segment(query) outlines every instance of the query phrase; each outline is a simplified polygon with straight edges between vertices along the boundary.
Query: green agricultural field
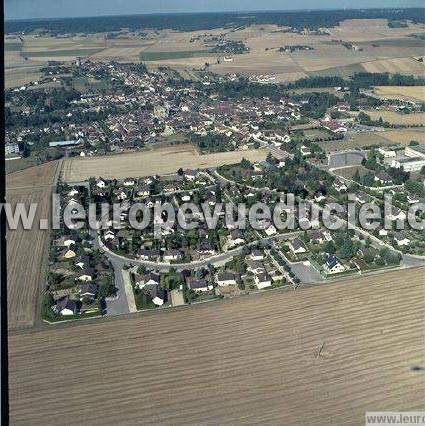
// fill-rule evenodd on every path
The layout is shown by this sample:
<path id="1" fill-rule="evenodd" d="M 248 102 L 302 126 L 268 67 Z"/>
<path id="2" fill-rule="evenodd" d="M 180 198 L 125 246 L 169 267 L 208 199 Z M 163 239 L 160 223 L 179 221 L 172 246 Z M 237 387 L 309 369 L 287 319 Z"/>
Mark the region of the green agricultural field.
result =
<path id="1" fill-rule="evenodd" d="M 10 51 L 11 52 L 16 51 L 20 51 L 22 47 L 22 44 L 19 42 L 6 42 L 4 45 L 4 50 L 8 52 Z"/>
<path id="2" fill-rule="evenodd" d="M 37 159 L 35 156 L 31 156 L 31 157 L 13 160 L 10 160 L 5 162 L 5 166 L 6 174 L 12 173 L 15 172 L 29 168 L 38 164 Z"/>
<path id="3" fill-rule="evenodd" d="M 350 77 L 356 73 L 365 72 L 364 67 L 360 64 L 351 64 L 351 65 L 332 67 L 323 70 L 310 72 L 309 74 L 313 76 L 336 76 L 344 78 Z"/>
<path id="4" fill-rule="evenodd" d="M 103 50 L 98 48 L 92 48 L 90 49 L 78 49 L 54 50 L 32 51 L 25 51 L 21 53 L 22 56 L 27 57 L 62 57 L 66 56 L 73 57 L 79 56 L 83 57 L 86 56 L 90 56 Z"/>
<path id="5" fill-rule="evenodd" d="M 189 51 L 157 52 L 148 52 L 144 51 L 140 53 L 140 61 L 157 61 L 164 60 L 199 57 L 208 56 L 216 56 L 216 54 L 210 51 L 198 50 Z"/>
<path id="6" fill-rule="evenodd" d="M 318 144 L 324 151 L 328 152 L 345 150 L 350 149 L 356 149 L 367 148 L 373 146 L 391 146 L 396 144 L 395 142 L 388 139 L 384 137 L 384 132 L 378 132 L 372 133 L 366 132 L 364 133 L 357 133 L 347 140 L 326 141 L 318 143 Z"/>
<path id="7" fill-rule="evenodd" d="M 110 86 L 109 81 L 105 80 L 106 79 L 98 80 L 92 78 L 82 77 L 77 77 L 72 80 L 72 82 L 73 86 L 78 90 L 83 91 L 87 89 L 91 89 L 104 90 L 108 89 Z"/>
<path id="8" fill-rule="evenodd" d="M 323 139 L 325 140 L 330 138 L 334 136 L 332 133 L 324 129 L 307 129 L 309 130 L 304 130 L 304 139 L 309 141 L 313 141 L 317 139 Z"/>

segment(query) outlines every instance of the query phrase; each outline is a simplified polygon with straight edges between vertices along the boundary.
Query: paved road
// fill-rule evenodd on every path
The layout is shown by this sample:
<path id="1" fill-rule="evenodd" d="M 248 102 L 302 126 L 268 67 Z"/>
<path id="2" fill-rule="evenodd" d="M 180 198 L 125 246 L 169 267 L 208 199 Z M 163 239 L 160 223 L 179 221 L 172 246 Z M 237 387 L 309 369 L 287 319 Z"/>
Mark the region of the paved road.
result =
<path id="1" fill-rule="evenodd" d="M 245 247 L 250 247 L 258 244 L 260 240 L 256 240 L 244 245 L 220 254 L 215 255 L 203 260 L 177 264 L 163 263 L 133 259 L 119 255 L 109 250 L 100 239 L 99 235 L 96 235 L 96 241 L 95 246 L 100 247 L 104 254 L 110 261 L 121 265 L 121 269 L 125 265 L 142 266 L 164 272 L 168 271 L 172 268 L 177 271 L 190 270 L 194 270 L 204 268 L 211 264 L 214 265 L 222 265 L 236 256 L 242 253 Z M 279 234 L 269 237 L 262 238 L 261 241 L 270 241 L 278 239 L 285 239 L 298 234 L 300 232 L 289 232 L 291 233 Z"/>
<path id="2" fill-rule="evenodd" d="M 119 315 L 126 314 L 130 313 L 129 302 L 128 304 L 127 295 L 125 289 L 125 284 L 123 279 L 122 268 L 122 263 L 110 259 L 111 262 L 114 269 L 115 285 L 117 289 L 117 294 L 115 298 L 106 298 L 106 315 Z"/>

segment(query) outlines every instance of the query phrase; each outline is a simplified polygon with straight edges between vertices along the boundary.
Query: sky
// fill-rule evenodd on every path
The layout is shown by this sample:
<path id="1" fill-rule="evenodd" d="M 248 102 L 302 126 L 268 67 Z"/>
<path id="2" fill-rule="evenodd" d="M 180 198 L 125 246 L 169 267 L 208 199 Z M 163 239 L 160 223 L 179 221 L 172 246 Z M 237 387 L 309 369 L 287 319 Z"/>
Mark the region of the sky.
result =
<path id="1" fill-rule="evenodd" d="M 5 19 L 22 19 L 45 18 L 73 17 L 159 13 L 207 12 L 232 11 L 314 9 L 368 8 L 379 7 L 423 7 L 423 0 L 358 0 L 354 1 L 350 0 L 299 0 L 295 1 L 281 0 L 5 0 L 4 4 L 5 10 Z"/>

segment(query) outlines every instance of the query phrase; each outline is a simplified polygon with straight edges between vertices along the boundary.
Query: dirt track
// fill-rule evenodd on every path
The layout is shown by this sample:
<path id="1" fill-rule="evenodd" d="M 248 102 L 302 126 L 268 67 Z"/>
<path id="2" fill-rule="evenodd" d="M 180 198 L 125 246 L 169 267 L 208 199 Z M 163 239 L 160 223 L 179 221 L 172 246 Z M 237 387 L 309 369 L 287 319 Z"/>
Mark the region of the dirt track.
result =
<path id="1" fill-rule="evenodd" d="M 424 269 L 389 273 L 296 291 L 276 292 L 160 313 L 144 314 L 113 320 L 99 320 L 12 336 L 10 342 L 10 388 L 12 424 L 105 424 L 184 424 L 253 423 L 262 422 L 277 424 L 363 424 L 365 410 L 419 410 L 424 406 L 423 371 L 414 371 L 413 367 L 424 367 Z"/>

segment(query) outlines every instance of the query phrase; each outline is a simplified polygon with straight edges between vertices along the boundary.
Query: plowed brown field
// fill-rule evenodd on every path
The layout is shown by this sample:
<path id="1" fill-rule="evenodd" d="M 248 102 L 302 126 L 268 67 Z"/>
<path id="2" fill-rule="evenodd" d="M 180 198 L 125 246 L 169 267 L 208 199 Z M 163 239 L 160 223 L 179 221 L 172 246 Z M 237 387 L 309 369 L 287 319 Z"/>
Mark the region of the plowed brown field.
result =
<path id="1" fill-rule="evenodd" d="M 279 291 L 159 313 L 137 315 L 113 320 L 95 320 L 85 323 L 58 326 L 46 331 L 28 332 L 12 336 L 10 340 L 10 391 L 12 424 L 198 424 L 242 423 L 295 424 L 363 424 L 365 411 L 422 409 L 425 402 L 423 391 L 424 373 L 415 367 L 424 367 L 424 269 L 392 272 L 348 281 L 284 292 Z"/>
<path id="2" fill-rule="evenodd" d="M 57 164 L 56 162 L 52 162 L 20 172 L 13 173 L 7 176 L 7 201 L 11 203 L 13 211 L 16 203 L 22 203 L 27 207 L 32 203 L 37 203 L 37 211 L 35 217 L 35 226 L 30 230 L 24 230 L 21 225 L 15 230 L 7 230 L 7 236 L 8 312 L 9 329 L 33 326 L 38 305 L 38 297 L 43 276 L 46 256 L 48 252 L 48 231 L 40 230 L 38 226 L 40 219 L 49 219 L 50 215 L 52 185 Z"/>

